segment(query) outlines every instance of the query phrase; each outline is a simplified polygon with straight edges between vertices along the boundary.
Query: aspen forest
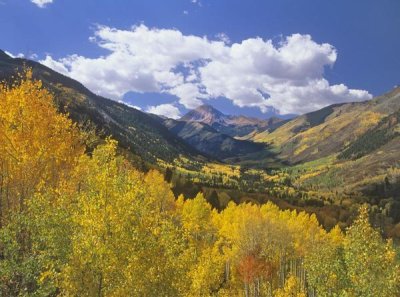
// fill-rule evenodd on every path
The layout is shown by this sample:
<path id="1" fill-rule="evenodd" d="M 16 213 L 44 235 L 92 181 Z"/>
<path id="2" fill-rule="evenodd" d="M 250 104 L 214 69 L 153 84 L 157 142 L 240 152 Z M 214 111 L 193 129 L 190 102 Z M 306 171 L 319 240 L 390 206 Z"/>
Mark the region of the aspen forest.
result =
<path id="1" fill-rule="evenodd" d="M 350 227 L 324 229 L 313 214 L 291 210 L 282 210 L 271 202 L 260 204 L 230 202 L 224 209 L 218 210 L 212 207 L 200 192 L 192 197 L 175 196 L 163 174 L 154 169 L 143 172 L 135 167 L 121 152 L 116 141 L 108 137 L 93 142 L 93 132 L 73 122 L 68 115 L 58 111 L 54 103 L 54 96 L 28 71 L 14 79 L 13 84 L 2 83 L 0 89 L 0 296 L 231 296 L 322 297 L 335 296 L 392 297 L 399 296 L 400 268 L 398 247 L 369 224 L 369 206 L 361 206 Z"/>

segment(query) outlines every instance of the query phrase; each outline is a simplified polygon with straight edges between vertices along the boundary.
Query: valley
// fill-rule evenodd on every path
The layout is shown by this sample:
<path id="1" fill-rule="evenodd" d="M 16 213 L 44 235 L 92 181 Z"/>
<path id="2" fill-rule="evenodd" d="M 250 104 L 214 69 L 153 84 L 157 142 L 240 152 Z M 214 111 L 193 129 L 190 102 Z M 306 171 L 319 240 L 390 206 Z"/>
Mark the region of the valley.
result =
<path id="1" fill-rule="evenodd" d="M 162 1 L 0 0 L 0 297 L 400 297 L 400 38 L 400 1 L 255 1 L 209 0 Z"/>
<path id="2" fill-rule="evenodd" d="M 176 195 L 193 196 L 202 191 L 216 209 L 224 209 L 231 200 L 240 203 L 246 201 L 261 204 L 271 200 L 284 208 L 303 210 L 316 213 L 321 223 L 328 229 L 339 223 L 343 228 L 349 225 L 358 205 L 367 202 L 373 206 L 372 222 L 392 237 L 400 237 L 400 175 L 399 152 L 400 145 L 399 126 L 400 88 L 366 102 L 333 105 L 289 120 L 274 118 L 263 120 L 241 116 L 227 116 L 209 105 L 201 106 L 185 115 L 179 120 L 165 119 L 139 111 L 126 105 L 95 95 L 79 83 L 35 62 L 17 58 L 11 58 L 3 52 L 0 56 L 0 78 L 6 80 L 26 66 L 32 67 L 34 77 L 42 80 L 44 85 L 54 93 L 60 110 L 68 112 L 73 120 L 91 129 L 97 134 L 91 145 L 101 142 L 101 138 L 110 135 L 118 141 L 122 153 L 127 156 L 136 167 L 145 170 L 156 168 L 165 172 L 173 186 Z"/>

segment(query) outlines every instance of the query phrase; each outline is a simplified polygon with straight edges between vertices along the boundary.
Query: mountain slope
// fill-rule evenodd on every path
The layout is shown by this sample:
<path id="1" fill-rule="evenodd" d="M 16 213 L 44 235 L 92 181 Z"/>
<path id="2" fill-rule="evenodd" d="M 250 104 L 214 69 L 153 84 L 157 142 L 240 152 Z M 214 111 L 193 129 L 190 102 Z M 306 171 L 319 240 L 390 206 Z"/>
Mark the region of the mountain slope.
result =
<path id="1" fill-rule="evenodd" d="M 310 125 L 309 114 L 298 117 L 271 133 L 264 133 L 262 141 L 266 140 L 278 150 L 280 158 L 286 158 L 293 164 L 277 171 L 281 178 L 281 188 L 285 187 L 285 183 L 293 188 L 292 193 L 301 193 L 299 197 L 337 204 L 349 206 L 355 203 L 368 203 L 379 206 L 385 216 L 391 217 L 394 221 L 386 222 L 391 224 L 400 222 L 400 88 L 396 88 L 390 92 L 366 102 L 336 105 L 313 113 L 319 120 Z"/>
<path id="2" fill-rule="evenodd" d="M 181 155 L 190 156 L 195 159 L 199 153 L 194 149 L 185 144 L 165 127 L 157 120 L 145 113 L 112 100 L 110 100 L 94 94 L 77 81 L 62 75 L 36 62 L 18 58 L 12 58 L 0 50 L 0 80 L 10 81 L 12 76 L 22 72 L 24 65 L 33 69 L 33 78 L 42 80 L 44 86 L 54 93 L 57 105 L 60 110 L 68 112 L 73 120 L 79 122 L 84 122 L 89 120 L 96 125 L 99 129 L 104 130 L 106 135 L 112 135 L 115 139 L 119 141 L 120 146 L 129 150 L 136 155 L 141 157 L 144 161 L 155 164 L 158 158 L 170 163 Z"/>
<path id="3" fill-rule="evenodd" d="M 382 119 L 377 125 L 362 135 L 341 152 L 338 158 L 345 159 L 350 159 L 348 158 L 356 159 L 366 155 L 376 150 L 389 143 L 400 136 L 400 108 L 399 110 Z"/>
<path id="4" fill-rule="evenodd" d="M 190 145 L 197 149 L 199 151 L 212 157 L 213 158 L 222 160 L 222 159 L 239 157 L 243 155 L 259 152 L 266 148 L 264 144 L 257 144 L 252 142 L 234 139 L 228 135 L 219 132 L 210 126 L 201 122 L 193 121 L 186 122 L 184 121 L 178 121 L 170 119 L 166 119 L 163 124 L 174 134 Z"/>
<path id="5" fill-rule="evenodd" d="M 369 130 L 377 125 L 382 119 L 400 108 L 400 87 L 389 93 L 369 101 L 356 103 L 339 104 L 330 106 L 315 112 L 300 116 L 288 122 L 272 132 L 265 131 L 261 133 L 254 135 L 252 139 L 257 142 L 268 143 L 274 147 L 280 152 L 280 157 L 293 163 L 315 160 L 333 154 L 338 153 L 345 147 Z"/>

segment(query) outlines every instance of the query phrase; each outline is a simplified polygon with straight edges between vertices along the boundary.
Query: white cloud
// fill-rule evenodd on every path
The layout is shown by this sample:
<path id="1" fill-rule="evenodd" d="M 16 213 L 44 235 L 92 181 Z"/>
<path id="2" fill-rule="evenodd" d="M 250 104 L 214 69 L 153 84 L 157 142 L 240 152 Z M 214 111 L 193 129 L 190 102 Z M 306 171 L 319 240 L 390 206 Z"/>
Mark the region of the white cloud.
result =
<path id="1" fill-rule="evenodd" d="M 43 8 L 45 7 L 49 4 L 53 3 L 53 0 L 32 0 L 30 1 L 39 7 L 39 8 Z"/>
<path id="2" fill-rule="evenodd" d="M 183 13 L 184 15 L 188 15 L 190 13 L 186 10 L 184 10 Z"/>
<path id="3" fill-rule="evenodd" d="M 179 98 L 179 102 L 187 108 L 192 109 L 197 107 L 203 104 L 203 101 L 200 99 L 207 99 L 207 94 L 202 94 L 200 91 L 198 86 L 194 83 L 184 83 L 170 89 L 168 92 L 173 95 L 177 96 Z"/>
<path id="4" fill-rule="evenodd" d="M 215 36 L 218 40 L 222 41 L 226 44 L 230 44 L 231 42 L 229 36 L 225 33 L 222 32 L 215 35 Z"/>
<path id="5" fill-rule="evenodd" d="M 80 81 L 93 91 L 104 96 L 119 100 L 127 91 L 168 93 L 176 96 L 181 104 L 188 108 L 194 108 L 208 100 L 221 96 L 228 98 L 237 106 L 254 106 L 263 111 L 273 108 L 283 113 L 305 113 L 338 102 L 367 100 L 372 97 L 367 91 L 350 89 L 344 85 L 331 85 L 324 77 L 325 67 L 333 67 L 337 57 L 337 51 L 332 45 L 325 43 L 320 44 L 312 40 L 310 35 L 294 34 L 285 38 L 278 44 L 259 38 L 250 38 L 238 43 L 229 44 L 229 40 L 225 34 L 219 34 L 216 41 L 204 37 L 185 35 L 175 29 L 165 29 L 149 28 L 142 24 L 127 30 L 121 30 L 104 26 L 99 26 L 90 40 L 109 52 L 105 55 L 95 58 L 73 55 L 57 60 L 48 55 L 41 63 Z"/>
<path id="6" fill-rule="evenodd" d="M 191 0 L 191 3 L 195 5 L 199 5 L 197 6 L 202 7 L 202 2 L 199 0 Z"/>
<path id="7" fill-rule="evenodd" d="M 13 58 L 27 58 L 33 60 L 37 60 L 38 56 L 36 53 L 32 53 L 26 56 L 24 56 L 26 55 L 22 53 L 14 54 L 10 52 L 6 51 L 5 52 L 6 54 Z"/>
<path id="8" fill-rule="evenodd" d="M 134 108 L 138 110 L 142 110 L 142 108 L 138 106 L 130 104 L 121 100 L 118 101 L 118 102 L 132 108 Z"/>
<path id="9" fill-rule="evenodd" d="M 10 52 L 6 51 L 4 52 L 9 56 L 13 58 L 15 58 L 15 55 Z"/>
<path id="10" fill-rule="evenodd" d="M 15 55 L 10 52 L 6 51 L 5 52 L 6 54 L 13 58 L 23 58 L 26 56 L 22 53 L 19 53 Z"/>
<path id="11" fill-rule="evenodd" d="M 69 71 L 62 61 L 58 61 L 54 60 L 51 56 L 47 55 L 46 54 L 46 58 L 44 60 L 38 61 L 41 63 L 45 65 L 62 74 L 66 75 L 70 75 L 69 72 Z"/>
<path id="12" fill-rule="evenodd" d="M 168 118 L 177 119 L 181 117 L 181 116 L 180 112 L 178 108 L 172 104 L 160 104 L 162 105 L 154 106 L 149 106 L 146 111 L 149 113 L 155 114 L 157 115 L 164 116 Z"/>
<path id="13" fill-rule="evenodd" d="M 133 27 L 132 30 L 119 30 L 102 26 L 95 33 L 95 37 L 91 39 L 101 47 L 110 51 L 109 55 L 92 59 L 77 55 L 73 55 L 57 61 L 48 56 L 42 63 L 50 67 L 56 65 L 59 70 L 63 64 L 70 76 L 82 82 L 95 92 L 111 98 L 119 98 L 128 91 L 143 92 L 157 92 L 166 91 L 184 83 L 184 74 L 174 71 L 176 67 L 202 59 L 214 59 L 224 54 L 227 50 L 221 41 L 209 41 L 206 37 L 186 36 L 176 30 L 150 29 L 143 25 Z"/>

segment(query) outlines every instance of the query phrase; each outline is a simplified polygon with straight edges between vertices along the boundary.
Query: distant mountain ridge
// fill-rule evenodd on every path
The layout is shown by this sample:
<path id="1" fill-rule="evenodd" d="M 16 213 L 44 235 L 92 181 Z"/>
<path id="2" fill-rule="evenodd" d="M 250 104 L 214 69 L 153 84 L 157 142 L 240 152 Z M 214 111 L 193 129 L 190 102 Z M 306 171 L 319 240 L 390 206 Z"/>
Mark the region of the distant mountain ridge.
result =
<path id="1" fill-rule="evenodd" d="M 199 121 L 185 121 L 179 120 L 167 119 L 162 122 L 170 131 L 189 145 L 195 148 L 199 151 L 215 159 L 221 160 L 229 158 L 233 158 L 262 151 L 267 147 L 263 144 L 259 144 L 249 141 L 239 140 L 218 131 L 211 126 Z"/>
<path id="2" fill-rule="evenodd" d="M 190 111 L 181 118 L 180 121 L 191 122 L 200 122 L 208 125 L 212 127 L 217 131 L 228 135 L 232 137 L 243 137 L 251 133 L 257 132 L 261 132 L 268 129 L 275 129 L 288 120 L 281 119 L 277 117 L 271 117 L 270 119 L 264 120 L 256 118 L 239 115 L 240 116 L 230 115 L 226 115 L 210 105 L 202 105 Z"/>

